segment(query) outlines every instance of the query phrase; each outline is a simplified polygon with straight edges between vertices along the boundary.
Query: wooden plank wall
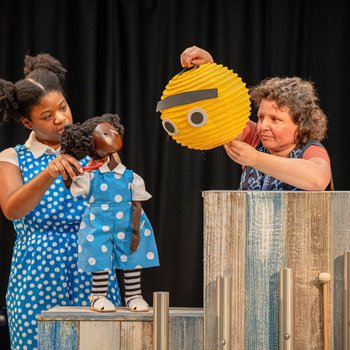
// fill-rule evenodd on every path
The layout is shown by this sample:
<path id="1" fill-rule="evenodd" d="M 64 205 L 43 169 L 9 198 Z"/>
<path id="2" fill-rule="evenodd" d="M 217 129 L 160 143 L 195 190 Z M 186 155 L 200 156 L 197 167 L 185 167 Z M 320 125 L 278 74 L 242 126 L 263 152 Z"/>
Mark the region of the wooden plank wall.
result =
<path id="1" fill-rule="evenodd" d="M 322 349 L 323 345 L 323 305 L 322 286 L 319 282 L 318 277 L 320 272 L 330 272 L 330 232 L 329 217 L 330 219 L 329 202 L 330 196 L 328 192 L 303 192 L 285 194 L 288 198 L 288 240 L 287 259 L 289 266 L 295 270 L 295 302 L 296 306 L 295 313 L 295 345 L 296 349 Z"/>
<path id="2" fill-rule="evenodd" d="M 279 299 L 279 271 L 281 267 L 286 265 L 286 214 L 285 205 L 283 205 L 283 197 L 278 192 L 271 192 L 267 197 L 265 193 L 247 193 L 246 206 L 246 214 L 247 228 L 246 235 L 245 284 L 245 297 L 244 311 L 246 319 L 245 326 L 246 331 L 245 346 L 240 349 L 278 349 L 279 344 L 278 331 L 279 313 L 278 303 Z"/>
<path id="3" fill-rule="evenodd" d="M 346 192 L 252 192 L 227 191 L 203 191 L 204 205 L 204 327 L 205 350 L 212 350 L 216 345 L 216 293 L 215 284 L 217 276 L 233 276 L 232 336 L 231 349 L 246 350 L 267 350 L 278 349 L 279 327 L 278 321 L 279 311 L 279 271 L 283 266 L 295 269 L 295 296 L 296 300 L 295 319 L 295 349 L 323 349 L 323 330 L 322 287 L 318 280 L 319 272 L 329 272 L 335 276 L 330 284 L 329 303 L 329 325 L 330 349 L 341 349 L 342 281 L 342 255 L 344 250 L 350 248 L 350 194 Z"/>
<path id="4" fill-rule="evenodd" d="M 78 322 L 67 322 L 53 321 L 45 324 L 39 322 L 38 332 L 40 336 L 39 335 L 38 342 L 38 348 L 44 350 L 56 350 L 60 349 L 65 350 L 65 349 L 78 350 Z"/>
<path id="5" fill-rule="evenodd" d="M 245 339 L 245 322 L 243 305 L 245 301 L 245 274 L 240 272 L 244 270 L 245 262 L 245 238 L 246 227 L 245 214 L 246 210 L 245 205 L 245 193 L 240 193 L 234 194 L 227 192 L 204 192 L 204 286 L 204 327 L 204 349 L 212 350 L 217 348 L 217 343 L 215 335 L 216 325 L 216 279 L 219 274 L 224 277 L 229 276 L 233 276 L 233 294 L 232 307 L 233 323 L 232 328 L 234 329 L 230 349 L 240 349 Z M 223 215 L 223 213 L 230 213 L 230 215 Z"/>
<path id="6" fill-rule="evenodd" d="M 331 212 L 330 229 L 332 237 L 333 237 L 331 247 L 331 270 L 332 278 L 330 298 L 330 312 L 333 316 L 333 327 L 330 327 L 330 338 L 333 344 L 333 349 L 337 350 L 342 348 L 342 320 L 343 314 L 342 310 L 343 304 L 343 285 L 344 251 L 350 251 L 350 223 L 350 192 L 331 192 L 330 210 Z"/>

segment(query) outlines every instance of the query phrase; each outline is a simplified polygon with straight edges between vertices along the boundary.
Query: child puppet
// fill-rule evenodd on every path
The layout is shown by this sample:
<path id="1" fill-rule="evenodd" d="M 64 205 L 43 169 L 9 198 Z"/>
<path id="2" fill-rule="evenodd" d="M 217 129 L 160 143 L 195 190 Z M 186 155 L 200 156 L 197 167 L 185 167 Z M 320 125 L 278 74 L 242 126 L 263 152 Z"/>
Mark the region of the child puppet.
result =
<path id="1" fill-rule="evenodd" d="M 88 155 L 92 158 L 89 166 L 85 170 L 84 175 L 79 176 L 72 182 L 70 178 L 66 183 L 74 196 L 87 194 L 87 208 L 84 213 L 78 235 L 79 251 L 78 263 L 79 269 L 92 272 L 92 292 L 90 298 L 92 311 L 105 312 L 115 311 L 115 306 L 107 299 L 108 279 L 109 272 L 118 269 L 124 269 L 125 295 L 125 305 L 132 311 L 146 311 L 150 308 L 141 295 L 141 268 L 159 266 L 158 255 L 153 229 L 146 215 L 142 210 L 141 201 L 147 200 L 152 196 L 146 191 L 143 179 L 121 163 L 117 152 L 122 148 L 122 138 L 124 130 L 118 115 L 105 114 L 100 117 L 91 118 L 82 124 L 78 123 L 66 126 L 61 138 L 61 152 L 71 155 L 79 160 Z"/>

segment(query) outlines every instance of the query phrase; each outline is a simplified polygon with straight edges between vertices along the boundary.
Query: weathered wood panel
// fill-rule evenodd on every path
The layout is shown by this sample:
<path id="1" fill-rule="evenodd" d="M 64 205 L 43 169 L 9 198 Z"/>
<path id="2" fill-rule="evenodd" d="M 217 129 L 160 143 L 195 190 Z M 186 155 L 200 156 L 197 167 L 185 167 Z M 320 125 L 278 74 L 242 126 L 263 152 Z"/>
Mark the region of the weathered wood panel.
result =
<path id="1" fill-rule="evenodd" d="M 139 313 L 128 312 L 125 308 L 120 308 L 117 312 L 109 313 L 99 313 L 93 312 L 87 307 L 55 307 L 39 315 L 39 350 L 94 350 L 98 349 L 119 350 L 131 349 L 136 350 L 152 350 L 153 344 L 153 312 Z M 169 350 L 203 350 L 203 308 L 169 308 Z"/>
<path id="2" fill-rule="evenodd" d="M 78 326 L 77 322 L 53 321 L 49 323 L 39 323 L 38 332 L 40 336 L 38 339 L 38 348 L 41 350 L 78 350 L 79 333 Z"/>
<path id="3" fill-rule="evenodd" d="M 296 307 L 295 312 L 295 345 L 296 349 L 321 349 L 323 345 L 323 330 L 322 287 L 318 279 L 319 273 L 324 272 L 330 272 L 330 250 L 329 201 L 330 197 L 328 192 L 301 192 L 297 193 L 285 193 L 288 198 L 288 267 L 295 269 L 295 303 Z"/>
<path id="4" fill-rule="evenodd" d="M 246 282 L 245 285 L 246 294 L 245 307 L 245 315 L 246 319 L 245 326 L 246 330 L 245 347 L 239 347 L 246 349 L 278 349 L 279 345 L 278 331 L 279 319 L 279 310 L 278 306 L 279 298 L 279 269 L 286 266 L 286 211 L 283 202 L 283 198 L 280 193 L 271 192 L 269 193 L 247 193 L 246 216 L 247 223 L 246 242 L 245 277 Z"/>
<path id="5" fill-rule="evenodd" d="M 182 315 L 179 312 L 177 316 L 174 315 L 171 322 L 169 326 L 169 350 L 174 350 L 181 349 L 185 350 L 198 349 L 203 349 L 203 326 L 204 328 L 203 313 L 201 317 L 189 317 L 186 314 L 187 310 L 183 310 Z M 188 309 L 190 313 L 191 314 L 190 308 Z"/>
<path id="6" fill-rule="evenodd" d="M 147 350 L 152 350 L 153 344 L 153 324 L 151 321 L 135 322 L 119 322 L 120 328 L 120 343 L 118 349 L 124 349 Z"/>
<path id="7" fill-rule="evenodd" d="M 278 349 L 278 302 L 279 268 L 288 267 L 295 269 L 295 295 L 296 299 L 295 322 L 295 349 L 323 349 L 323 303 L 322 286 L 317 278 L 321 272 L 329 272 L 332 276 L 328 297 L 329 305 L 329 329 L 330 349 L 341 349 L 342 296 L 343 288 L 343 251 L 350 248 L 350 192 L 250 192 L 228 191 L 203 191 L 204 205 L 204 312 L 205 349 L 214 349 L 216 345 L 216 330 L 215 309 L 216 305 L 215 284 L 216 276 L 232 276 L 237 283 L 233 289 L 233 315 L 232 326 L 233 340 L 230 348 L 242 350 Z"/>
<path id="8" fill-rule="evenodd" d="M 205 229 L 204 242 L 204 318 L 208 321 L 204 323 L 204 348 L 209 350 L 216 349 L 216 279 L 218 275 L 225 277 L 228 276 L 234 276 L 233 281 L 233 297 L 232 301 L 233 331 L 231 342 L 231 349 L 239 349 L 245 338 L 244 334 L 245 330 L 244 324 L 245 320 L 244 310 L 243 306 L 245 302 L 245 275 L 240 271 L 244 271 L 245 261 L 245 234 L 246 230 L 245 213 L 245 193 L 240 193 L 220 192 L 219 197 L 216 193 L 208 192 L 203 192 L 204 199 L 204 225 Z M 239 259 L 232 260 L 232 256 L 239 257 Z M 223 213 L 229 213 L 232 215 L 223 215 Z"/>
<path id="9" fill-rule="evenodd" d="M 105 349 L 112 350 L 116 350 L 120 349 L 120 344 L 117 340 L 121 338 L 120 333 L 120 324 L 115 322 L 101 321 L 98 322 L 94 321 L 81 321 L 79 324 L 79 349 L 90 350 Z"/>
<path id="10" fill-rule="evenodd" d="M 330 217 L 330 225 L 331 237 L 333 237 L 331 247 L 331 271 L 332 279 L 330 297 L 330 315 L 333 315 L 333 328 L 330 324 L 330 344 L 336 350 L 341 349 L 343 345 L 342 342 L 343 292 L 343 281 L 344 262 L 343 255 L 345 250 L 350 250 L 350 192 L 333 192 L 329 195 L 331 196 Z"/>

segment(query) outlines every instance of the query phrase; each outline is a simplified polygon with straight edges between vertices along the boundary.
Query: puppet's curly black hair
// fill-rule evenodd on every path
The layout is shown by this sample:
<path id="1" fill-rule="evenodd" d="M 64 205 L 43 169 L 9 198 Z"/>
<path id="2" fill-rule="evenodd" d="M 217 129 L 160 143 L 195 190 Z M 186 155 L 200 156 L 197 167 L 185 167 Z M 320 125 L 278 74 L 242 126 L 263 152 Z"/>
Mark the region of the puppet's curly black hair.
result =
<path id="1" fill-rule="evenodd" d="M 30 112 L 33 107 L 38 104 L 41 98 L 52 91 L 59 91 L 64 95 L 62 86 L 65 79 L 66 70 L 59 61 L 52 56 L 46 53 L 42 53 L 35 56 L 26 55 L 24 69 L 25 78 L 14 83 L 0 79 L 0 124 L 12 120 L 19 121 L 22 116 L 30 120 Z"/>
<path id="2" fill-rule="evenodd" d="M 124 133 L 124 128 L 120 121 L 120 117 L 116 114 L 111 114 L 107 113 L 100 116 L 95 117 L 87 120 L 82 124 L 78 123 L 66 126 L 64 131 L 61 136 L 60 140 L 61 148 L 61 153 L 68 154 L 79 160 L 83 158 L 88 155 L 92 158 L 96 159 L 100 158 L 94 150 L 94 142 L 93 135 L 94 131 L 98 125 L 105 122 L 109 123 L 114 126 L 119 133 L 122 138 Z"/>

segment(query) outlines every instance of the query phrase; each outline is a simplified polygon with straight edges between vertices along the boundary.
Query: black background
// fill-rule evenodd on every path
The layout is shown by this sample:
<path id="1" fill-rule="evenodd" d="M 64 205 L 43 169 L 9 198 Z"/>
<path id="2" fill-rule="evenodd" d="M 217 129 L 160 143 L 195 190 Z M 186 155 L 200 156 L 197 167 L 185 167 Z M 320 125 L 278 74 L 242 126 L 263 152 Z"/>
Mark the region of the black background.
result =
<path id="1" fill-rule="evenodd" d="M 151 303 L 153 291 L 170 291 L 170 306 L 202 306 L 203 290 L 203 241 L 202 190 L 233 190 L 237 188 L 241 168 L 231 162 L 222 148 L 201 152 L 183 148 L 165 134 L 155 107 L 168 81 L 181 70 L 179 55 L 185 48 L 194 45 L 200 46 L 211 52 L 216 62 L 224 64 L 239 74 L 249 87 L 266 77 L 296 75 L 314 82 L 320 98 L 320 104 L 330 119 L 328 137 L 324 143 L 330 153 L 336 190 L 348 190 L 348 181 L 349 115 L 348 111 L 349 91 L 349 60 L 345 53 L 349 48 L 349 1 L 313 1 L 295 0 L 291 1 L 227 0 L 157 0 L 0 0 L 0 78 L 13 81 L 23 78 L 23 59 L 25 54 L 49 53 L 59 59 L 68 71 L 65 91 L 76 122 L 107 112 L 120 113 L 126 130 L 121 158 L 125 164 L 143 177 L 148 190 L 154 197 L 143 205 L 155 229 L 161 263 L 160 267 L 143 271 L 143 288 L 146 299 Z M 0 213 L 0 306 L 5 306 L 5 295 L 13 244 L 15 237 L 12 225 Z M 0 127 L 0 150 L 25 141 L 28 134 L 24 128 L 14 122 Z M 0 349 L 8 348 L 7 328 L 0 325 Z"/>

